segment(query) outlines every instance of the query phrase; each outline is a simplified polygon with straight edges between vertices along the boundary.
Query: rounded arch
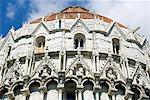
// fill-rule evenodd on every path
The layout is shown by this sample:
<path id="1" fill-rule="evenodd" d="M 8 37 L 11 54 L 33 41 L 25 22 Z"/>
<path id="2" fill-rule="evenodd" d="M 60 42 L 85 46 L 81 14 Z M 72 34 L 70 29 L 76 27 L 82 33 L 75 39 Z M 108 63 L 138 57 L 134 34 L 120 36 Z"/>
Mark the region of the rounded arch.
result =
<path id="1" fill-rule="evenodd" d="M 146 88 L 145 90 L 145 94 L 150 98 L 150 89 Z"/>
<path id="2" fill-rule="evenodd" d="M 139 86 L 135 85 L 131 86 L 131 91 L 134 93 L 132 97 L 133 100 L 139 100 L 139 99 L 141 95 L 141 88 Z"/>
<path id="3" fill-rule="evenodd" d="M 23 89 L 23 84 L 18 84 L 18 85 L 14 87 L 13 92 L 14 96 L 16 96 L 20 94 L 21 94 L 21 89 Z"/>
<path id="4" fill-rule="evenodd" d="M 94 85 L 92 81 L 87 80 L 87 82 L 86 80 L 83 84 L 85 90 L 93 90 Z"/>
<path id="5" fill-rule="evenodd" d="M 44 83 L 44 87 L 45 86 L 50 82 L 53 81 L 57 82 L 58 85 L 59 81 L 58 78 L 54 77 L 52 77 L 54 78 L 50 77 L 46 79 Z"/>
<path id="6" fill-rule="evenodd" d="M 124 95 L 125 95 L 125 93 L 126 89 L 124 85 L 120 83 L 117 83 L 115 86 L 115 87 L 118 91 L 117 90 L 117 94 Z"/>
<path id="7" fill-rule="evenodd" d="M 35 43 L 37 47 L 41 47 L 41 46 L 45 47 L 45 43 L 46 39 L 45 36 L 42 35 L 35 38 Z"/>
<path id="8" fill-rule="evenodd" d="M 63 83 L 66 83 L 68 81 L 73 81 L 77 84 L 75 85 L 78 85 L 78 81 L 77 77 L 71 76 L 72 77 L 67 77 L 65 78 L 65 82 Z"/>
<path id="9" fill-rule="evenodd" d="M 95 84 L 96 86 L 94 79 L 92 78 L 87 77 L 83 78 L 83 79 L 81 83 L 82 86 L 84 86 L 84 83 L 88 81 L 92 83 L 94 88 Z"/>
<path id="10" fill-rule="evenodd" d="M 115 87 L 117 85 L 122 85 L 125 89 L 126 92 L 127 88 L 126 83 L 125 83 L 122 81 L 116 81 L 115 83 Z"/>
<path id="11" fill-rule="evenodd" d="M 74 48 L 77 49 L 78 47 L 82 49 L 83 48 L 85 47 L 85 35 L 81 33 L 78 33 L 74 34 Z"/>
<path id="12" fill-rule="evenodd" d="M 108 93 L 110 89 L 111 85 L 109 80 L 105 79 L 101 79 L 99 82 L 100 85 L 102 89 L 101 88 L 101 92 L 103 92 Z"/>
<path id="13" fill-rule="evenodd" d="M 22 81 L 18 81 L 14 83 L 13 83 L 10 88 L 10 90 L 12 90 L 13 91 L 16 86 L 20 85 L 24 85 L 24 82 Z"/>
<path id="14" fill-rule="evenodd" d="M 77 88 L 76 89 L 77 85 L 76 82 L 72 80 L 65 81 L 65 82 L 64 86 L 65 85 L 64 89 L 64 93 L 63 98 L 65 98 L 65 100 L 76 100 L 76 93 L 75 92 Z"/>
<path id="15" fill-rule="evenodd" d="M 54 80 L 50 80 L 52 81 L 49 81 L 46 85 L 48 91 L 51 90 L 57 89 L 57 85 L 58 85 L 57 81 Z"/>
<path id="16" fill-rule="evenodd" d="M 120 46 L 120 39 L 116 38 L 112 38 L 113 53 L 115 54 L 119 54 Z"/>
<path id="17" fill-rule="evenodd" d="M 42 84 L 42 83 L 40 79 L 36 78 L 31 80 L 30 79 L 28 86 L 27 85 L 28 89 L 29 89 L 32 84 L 35 83 L 39 83 L 40 87 Z"/>
<path id="18" fill-rule="evenodd" d="M 40 83 L 38 82 L 34 82 L 30 84 L 29 87 L 29 91 L 30 93 L 38 91 L 39 86 L 40 88 Z"/>
<path id="19" fill-rule="evenodd" d="M 4 86 L 3 85 L 0 89 L 0 93 L 1 97 L 0 95 L 0 100 L 4 100 L 2 99 L 6 100 L 4 99 L 7 98 L 6 94 L 8 91 L 8 87 Z"/>

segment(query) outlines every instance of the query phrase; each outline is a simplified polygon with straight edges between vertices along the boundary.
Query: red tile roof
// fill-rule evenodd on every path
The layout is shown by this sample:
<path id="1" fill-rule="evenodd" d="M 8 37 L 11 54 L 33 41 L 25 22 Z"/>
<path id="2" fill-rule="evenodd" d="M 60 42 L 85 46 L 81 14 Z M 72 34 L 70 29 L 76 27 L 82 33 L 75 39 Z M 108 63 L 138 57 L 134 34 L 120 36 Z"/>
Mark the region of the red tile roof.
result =
<path id="1" fill-rule="evenodd" d="M 108 23 L 111 23 L 113 20 L 107 17 L 100 15 L 98 15 L 94 13 L 88 12 L 90 11 L 86 9 L 81 7 L 75 6 L 77 7 L 72 6 L 74 7 L 69 7 L 63 10 L 58 13 L 51 14 L 44 17 L 44 21 L 48 22 L 46 21 L 51 21 L 57 19 L 64 19 L 62 18 L 69 19 L 74 19 L 78 17 L 78 13 L 80 13 L 80 18 L 85 19 L 94 19 L 94 15 L 97 19 L 98 18 Z M 41 22 L 42 18 L 38 18 L 40 19 L 37 19 L 33 21 L 29 22 L 32 24 Z M 118 24 L 119 26 L 125 28 L 126 28 L 128 27 L 119 23 Z"/>

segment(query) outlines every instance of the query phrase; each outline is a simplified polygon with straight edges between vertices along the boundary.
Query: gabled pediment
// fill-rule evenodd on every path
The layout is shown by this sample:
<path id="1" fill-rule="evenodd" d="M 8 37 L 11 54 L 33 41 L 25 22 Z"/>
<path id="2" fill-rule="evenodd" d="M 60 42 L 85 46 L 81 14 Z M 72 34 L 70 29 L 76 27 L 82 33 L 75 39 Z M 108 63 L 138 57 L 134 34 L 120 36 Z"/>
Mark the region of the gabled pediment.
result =
<path id="1" fill-rule="evenodd" d="M 141 66 L 139 66 L 136 72 L 135 74 L 134 72 L 133 83 L 133 84 L 137 84 L 142 87 L 142 86 L 146 86 L 148 88 L 150 88 L 149 86 L 150 82 L 150 81 L 147 76 L 145 71 L 144 70 Z"/>
<path id="2" fill-rule="evenodd" d="M 4 45 L 12 45 L 14 43 L 14 39 L 12 33 L 13 35 L 14 29 L 13 28 L 11 29 L 10 30 L 5 38 L 0 46 L 0 50 L 4 47 L 6 46 Z"/>
<path id="3" fill-rule="evenodd" d="M 70 28 L 71 33 L 73 30 L 77 30 L 89 32 L 89 29 L 82 20 L 78 18 L 75 22 L 74 24 L 73 22 L 73 24 Z"/>
<path id="4" fill-rule="evenodd" d="M 37 27 L 33 30 L 32 35 L 43 33 L 49 33 L 50 32 L 48 27 L 44 21 L 41 21 Z"/>
<path id="5" fill-rule="evenodd" d="M 103 78 L 107 78 L 111 80 L 117 81 L 121 81 L 125 82 L 126 78 L 124 77 L 122 72 L 120 68 L 119 69 L 119 65 L 118 67 L 113 60 L 111 59 L 113 58 L 109 58 L 104 65 L 100 73 L 100 77 Z"/>
<path id="6" fill-rule="evenodd" d="M 49 76 L 54 77 L 58 77 L 58 73 L 54 66 L 50 60 L 51 59 L 43 59 L 40 63 L 35 70 L 33 70 L 29 76 L 32 77 L 48 77 Z"/>
<path id="7" fill-rule="evenodd" d="M 66 77 L 74 75 L 77 76 L 83 76 L 94 77 L 94 74 L 90 68 L 84 60 L 82 55 L 76 55 L 76 57 L 69 67 L 66 71 L 65 73 Z"/>

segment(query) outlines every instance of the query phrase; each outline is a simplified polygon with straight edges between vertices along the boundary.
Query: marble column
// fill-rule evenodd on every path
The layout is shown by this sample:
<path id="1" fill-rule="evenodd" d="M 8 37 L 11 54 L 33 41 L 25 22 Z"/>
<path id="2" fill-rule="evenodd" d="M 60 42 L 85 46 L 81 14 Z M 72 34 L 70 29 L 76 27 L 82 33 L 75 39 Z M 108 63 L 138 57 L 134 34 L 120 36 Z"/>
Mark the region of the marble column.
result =
<path id="1" fill-rule="evenodd" d="M 62 100 L 62 93 L 63 91 L 61 87 L 58 91 L 58 100 Z"/>
<path id="2" fill-rule="evenodd" d="M 80 88 L 78 91 L 78 100 L 82 100 L 82 90 Z"/>
<path id="3" fill-rule="evenodd" d="M 99 100 L 99 92 L 96 92 L 95 94 L 96 100 Z"/>

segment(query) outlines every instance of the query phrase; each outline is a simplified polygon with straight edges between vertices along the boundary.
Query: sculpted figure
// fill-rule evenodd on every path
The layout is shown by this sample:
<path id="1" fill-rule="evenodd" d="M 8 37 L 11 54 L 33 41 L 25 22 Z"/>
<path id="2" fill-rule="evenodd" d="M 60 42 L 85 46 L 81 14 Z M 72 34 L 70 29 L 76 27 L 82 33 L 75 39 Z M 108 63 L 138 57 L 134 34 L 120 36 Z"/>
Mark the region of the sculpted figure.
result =
<path id="1" fill-rule="evenodd" d="M 114 72 L 112 68 L 109 68 L 106 73 L 106 76 L 112 80 L 116 79 L 117 78 L 115 70 Z"/>

